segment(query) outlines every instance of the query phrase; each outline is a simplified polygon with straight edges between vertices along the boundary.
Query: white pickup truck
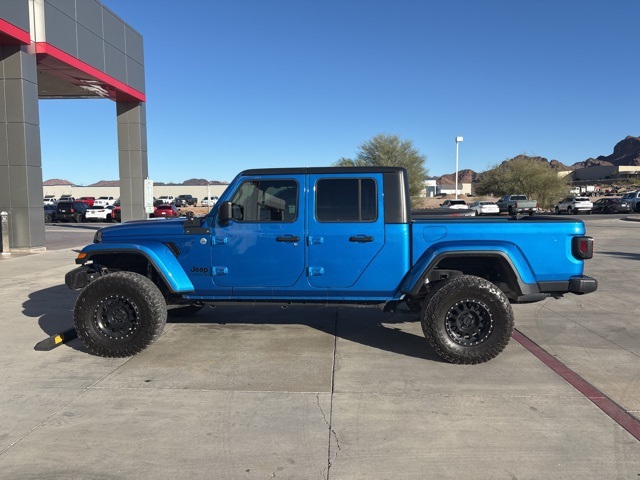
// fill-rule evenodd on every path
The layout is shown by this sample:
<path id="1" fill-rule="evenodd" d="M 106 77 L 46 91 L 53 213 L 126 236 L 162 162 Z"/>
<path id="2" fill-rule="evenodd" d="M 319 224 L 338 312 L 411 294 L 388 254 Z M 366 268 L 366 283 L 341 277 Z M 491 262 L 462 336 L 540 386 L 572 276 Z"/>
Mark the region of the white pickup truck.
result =
<path id="1" fill-rule="evenodd" d="M 112 196 L 100 196 L 95 200 L 93 205 L 96 206 L 107 206 L 112 205 L 116 202 L 116 198 Z"/>

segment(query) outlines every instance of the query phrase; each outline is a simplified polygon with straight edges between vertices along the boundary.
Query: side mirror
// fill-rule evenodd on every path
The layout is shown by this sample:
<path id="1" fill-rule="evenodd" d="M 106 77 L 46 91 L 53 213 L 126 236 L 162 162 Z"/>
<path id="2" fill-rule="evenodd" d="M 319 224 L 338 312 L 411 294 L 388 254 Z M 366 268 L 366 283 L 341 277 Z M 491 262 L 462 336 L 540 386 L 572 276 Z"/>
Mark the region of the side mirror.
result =
<path id="1" fill-rule="evenodd" d="M 232 211 L 233 211 L 231 202 L 227 201 L 220 204 L 218 208 L 218 218 L 221 224 L 225 224 L 229 222 L 233 218 Z"/>

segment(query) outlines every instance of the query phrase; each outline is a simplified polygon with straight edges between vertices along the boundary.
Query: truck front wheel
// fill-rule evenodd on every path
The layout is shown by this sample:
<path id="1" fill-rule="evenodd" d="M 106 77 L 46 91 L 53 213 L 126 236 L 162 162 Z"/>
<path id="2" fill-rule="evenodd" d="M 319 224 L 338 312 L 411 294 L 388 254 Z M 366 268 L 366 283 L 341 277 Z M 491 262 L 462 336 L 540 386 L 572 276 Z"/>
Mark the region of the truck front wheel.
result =
<path id="1" fill-rule="evenodd" d="M 74 308 L 74 323 L 77 334 L 91 353 L 102 357 L 126 357 L 141 352 L 158 338 L 166 324 L 167 312 L 164 298 L 156 285 L 145 276 L 132 272 L 123 271 L 112 273 L 98 278 L 87 285 L 79 295 Z"/>
<path id="2" fill-rule="evenodd" d="M 447 361 L 458 364 L 476 364 L 486 362 L 497 356 L 507 346 L 514 327 L 513 312 L 507 298 L 501 290 L 489 281 L 479 277 L 465 275 L 444 281 L 425 298 L 421 315 L 421 323 L 425 336 L 436 352 Z"/>

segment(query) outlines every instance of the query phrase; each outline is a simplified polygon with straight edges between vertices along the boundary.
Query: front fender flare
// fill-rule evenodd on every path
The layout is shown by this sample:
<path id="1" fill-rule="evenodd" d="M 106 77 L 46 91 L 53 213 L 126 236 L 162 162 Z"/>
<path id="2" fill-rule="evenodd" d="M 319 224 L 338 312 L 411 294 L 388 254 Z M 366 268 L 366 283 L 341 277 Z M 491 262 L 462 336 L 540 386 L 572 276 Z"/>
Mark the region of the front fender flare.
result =
<path id="1" fill-rule="evenodd" d="M 101 243 L 88 245 L 79 253 L 76 263 L 83 264 L 90 260 L 97 255 L 107 255 L 125 253 L 130 253 L 140 255 L 144 257 L 151 263 L 162 278 L 170 290 L 175 293 L 184 293 L 196 290 L 191 281 L 174 254 L 169 247 L 161 243 L 155 242 L 141 242 L 136 244 L 116 243 L 111 243 L 105 244 Z"/>

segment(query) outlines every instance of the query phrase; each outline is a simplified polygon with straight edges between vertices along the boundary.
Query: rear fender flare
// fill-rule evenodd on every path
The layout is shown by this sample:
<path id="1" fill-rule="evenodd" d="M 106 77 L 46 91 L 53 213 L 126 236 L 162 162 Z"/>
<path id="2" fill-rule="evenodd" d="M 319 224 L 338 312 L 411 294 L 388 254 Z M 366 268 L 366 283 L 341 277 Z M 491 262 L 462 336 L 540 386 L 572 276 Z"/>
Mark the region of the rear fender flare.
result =
<path id="1" fill-rule="evenodd" d="M 476 248 L 471 247 L 467 244 L 463 245 L 441 244 L 433 245 L 427 249 L 414 265 L 403 281 L 399 289 L 401 294 L 417 295 L 425 283 L 429 275 L 441 261 L 447 258 L 464 257 L 496 257 L 504 260 L 511 269 L 515 278 L 521 294 L 533 294 L 539 292 L 533 270 L 522 253 L 515 245 L 507 243 L 493 245 L 484 243 Z"/>

